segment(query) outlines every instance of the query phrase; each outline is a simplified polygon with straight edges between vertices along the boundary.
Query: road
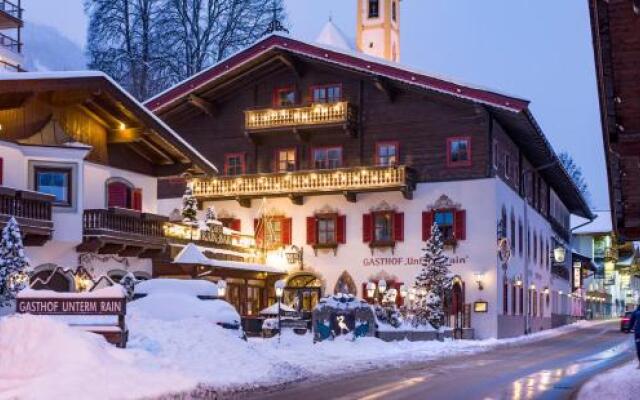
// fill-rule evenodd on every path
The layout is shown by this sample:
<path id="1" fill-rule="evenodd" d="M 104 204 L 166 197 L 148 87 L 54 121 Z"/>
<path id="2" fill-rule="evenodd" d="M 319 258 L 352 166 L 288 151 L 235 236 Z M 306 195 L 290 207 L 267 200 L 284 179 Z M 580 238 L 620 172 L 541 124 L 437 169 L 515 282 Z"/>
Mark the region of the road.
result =
<path id="1" fill-rule="evenodd" d="M 587 379 L 604 370 L 629 360 L 633 357 L 631 336 L 620 333 L 617 322 L 609 322 L 569 333 L 561 336 L 531 343 L 499 348 L 490 352 L 456 357 L 410 365 L 402 368 L 371 371 L 354 375 L 335 377 L 323 380 L 305 381 L 272 391 L 266 391 L 243 395 L 242 399 L 279 400 L 319 400 L 336 399 L 343 400 L 360 399 L 364 400 L 387 399 L 435 400 L 500 399 L 570 399 Z"/>

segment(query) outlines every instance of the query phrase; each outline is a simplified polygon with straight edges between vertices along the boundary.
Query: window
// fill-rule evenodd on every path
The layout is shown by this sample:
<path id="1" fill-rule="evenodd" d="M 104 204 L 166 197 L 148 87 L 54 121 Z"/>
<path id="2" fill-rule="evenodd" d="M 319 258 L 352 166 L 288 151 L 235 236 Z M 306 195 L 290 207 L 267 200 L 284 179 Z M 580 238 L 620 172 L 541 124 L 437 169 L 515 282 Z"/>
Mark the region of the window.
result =
<path id="1" fill-rule="evenodd" d="M 508 315 L 508 309 L 509 301 L 508 303 L 509 291 L 509 285 L 507 280 L 505 279 L 504 283 L 503 284 L 503 315 Z"/>
<path id="2" fill-rule="evenodd" d="M 500 149 L 498 141 L 496 140 L 493 145 L 493 164 L 496 171 L 499 169 L 499 149 Z"/>
<path id="3" fill-rule="evenodd" d="M 233 153 L 231 154 L 225 154 L 225 160 L 224 171 L 227 176 L 234 176 L 241 175 L 245 173 L 245 153 Z"/>
<path id="4" fill-rule="evenodd" d="M 397 21 L 397 6 L 395 1 L 393 1 L 392 4 L 392 19 L 394 22 Z"/>
<path id="5" fill-rule="evenodd" d="M 511 175 L 511 158 L 509 154 L 505 154 L 505 175 L 506 179 L 510 179 Z"/>
<path id="6" fill-rule="evenodd" d="M 442 238 L 445 242 L 450 242 L 455 240 L 454 223 L 454 212 L 451 210 L 444 210 L 442 211 L 436 211 L 434 214 L 434 219 L 438 226 L 441 232 Z"/>
<path id="7" fill-rule="evenodd" d="M 331 85 L 315 86 L 311 88 L 312 94 L 312 103 L 331 103 L 338 102 L 342 100 L 342 89 L 341 85 L 337 84 L 333 84 Z"/>
<path id="8" fill-rule="evenodd" d="M 524 315 L 524 294 L 523 296 L 524 290 L 522 286 L 519 286 L 519 315 Z"/>
<path id="9" fill-rule="evenodd" d="M 381 166 L 389 166 L 398 165 L 399 155 L 398 149 L 399 145 L 398 142 L 377 142 L 376 145 L 376 159 L 375 164 Z"/>
<path id="10" fill-rule="evenodd" d="M 510 242 L 512 255 L 515 256 L 516 248 L 516 222 L 514 213 L 512 208 L 510 218 Z"/>
<path id="11" fill-rule="evenodd" d="M 273 102 L 275 107 L 286 107 L 295 105 L 296 99 L 296 95 L 294 87 L 288 87 L 286 88 L 279 88 L 275 89 L 274 94 L 274 98 Z"/>
<path id="12" fill-rule="evenodd" d="M 49 194 L 55 196 L 54 205 L 64 207 L 71 207 L 72 179 L 72 170 L 69 168 L 34 167 L 34 174 L 35 190 L 39 192 Z"/>
<path id="13" fill-rule="evenodd" d="M 457 138 L 451 138 L 447 139 L 447 165 L 450 167 L 458 167 L 471 166 L 471 139 L 468 137 L 459 137 Z"/>
<path id="14" fill-rule="evenodd" d="M 537 234 L 534 230 L 533 237 L 533 262 L 534 264 L 537 262 L 538 246 L 538 239 Z"/>
<path id="15" fill-rule="evenodd" d="M 274 217 L 265 217 L 254 220 L 254 229 L 256 240 L 257 247 L 263 247 L 269 249 L 274 249 L 291 244 L 292 223 L 292 219 L 279 216 Z"/>
<path id="16" fill-rule="evenodd" d="M 344 244 L 346 239 L 345 235 L 346 231 L 346 216 L 334 214 L 319 214 L 312 217 L 307 217 L 307 244 L 314 246 L 327 247 L 334 247 L 338 244 Z"/>
<path id="17" fill-rule="evenodd" d="M 379 242 L 389 242 L 393 240 L 393 213 L 375 213 L 374 216 L 374 241 Z"/>
<path id="18" fill-rule="evenodd" d="M 363 214 L 363 242 L 382 245 L 392 244 L 396 242 L 404 240 L 404 214 L 392 211 L 378 211 L 370 214 Z"/>
<path id="19" fill-rule="evenodd" d="M 523 229 L 522 220 L 519 220 L 518 225 L 518 252 L 520 257 L 524 256 L 523 255 Z"/>
<path id="20" fill-rule="evenodd" d="M 313 161 L 315 169 L 331 169 L 340 168 L 342 165 L 342 147 L 330 147 L 328 148 L 319 148 L 313 149 Z"/>
<path id="21" fill-rule="evenodd" d="M 368 18 L 378 18 L 379 16 L 379 0 L 369 0 L 368 5 Z"/>
<path id="22" fill-rule="evenodd" d="M 528 260 L 531 256 L 531 232 L 528 228 L 527 232 L 526 245 L 526 257 Z"/>
<path id="23" fill-rule="evenodd" d="M 317 231 L 318 237 L 317 244 L 332 244 L 336 243 L 336 217 L 320 217 L 317 221 Z"/>
<path id="24" fill-rule="evenodd" d="M 107 206 L 109 208 L 113 207 L 137 210 L 138 211 L 142 211 L 142 189 L 136 188 L 126 180 L 119 178 L 111 178 L 106 182 Z"/>
<path id="25" fill-rule="evenodd" d="M 281 149 L 276 152 L 276 172 L 291 172 L 297 170 L 296 153 L 296 149 Z"/>
<path id="26" fill-rule="evenodd" d="M 517 299 L 517 288 L 514 284 L 511 288 L 511 313 L 512 315 L 516 315 L 517 313 L 516 305 Z"/>

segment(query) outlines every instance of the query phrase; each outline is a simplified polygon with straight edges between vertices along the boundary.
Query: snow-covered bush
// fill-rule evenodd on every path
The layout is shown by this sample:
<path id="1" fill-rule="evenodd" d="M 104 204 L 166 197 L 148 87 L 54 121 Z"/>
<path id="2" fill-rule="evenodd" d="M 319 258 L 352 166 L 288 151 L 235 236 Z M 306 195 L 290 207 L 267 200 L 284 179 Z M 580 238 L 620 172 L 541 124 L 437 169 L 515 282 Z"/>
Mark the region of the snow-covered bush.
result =
<path id="1" fill-rule="evenodd" d="M 25 254 L 21 233 L 16 220 L 12 217 L 2 231 L 2 237 L 0 240 L 0 306 L 5 306 L 10 304 L 18 292 L 25 287 L 28 281 L 27 275 L 30 271 L 29 261 Z"/>
<path id="2" fill-rule="evenodd" d="M 182 208 L 181 213 L 184 223 L 195 224 L 197 221 L 197 200 L 193 193 L 191 188 L 187 187 L 184 194 L 182 198 Z"/>
<path id="3" fill-rule="evenodd" d="M 135 288 L 135 286 L 137 282 L 137 280 L 134 275 L 130 272 L 129 272 L 120 280 L 119 284 L 124 288 L 127 299 L 128 300 L 129 300 L 133 299 Z"/>

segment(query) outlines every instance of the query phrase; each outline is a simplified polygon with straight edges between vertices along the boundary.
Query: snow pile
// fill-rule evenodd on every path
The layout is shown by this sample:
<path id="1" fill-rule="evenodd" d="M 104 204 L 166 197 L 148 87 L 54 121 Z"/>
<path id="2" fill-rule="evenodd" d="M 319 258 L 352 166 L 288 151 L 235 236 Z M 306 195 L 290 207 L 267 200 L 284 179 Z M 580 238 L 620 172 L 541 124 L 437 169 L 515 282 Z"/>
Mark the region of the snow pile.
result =
<path id="1" fill-rule="evenodd" d="M 76 399 L 80 398 L 103 399 L 131 399 L 156 396 L 166 393 L 188 390 L 194 387 L 197 382 L 169 369 L 153 367 L 156 363 L 142 352 L 118 349 L 108 343 L 100 336 L 73 329 L 64 324 L 45 317 L 26 315 L 19 315 L 0 319 L 0 398 L 39 399 Z"/>
<path id="2" fill-rule="evenodd" d="M 633 400 L 637 399 L 640 393 L 640 369 L 638 369 L 638 365 L 635 361 L 624 366 L 599 375 L 587 383 L 580 392 L 578 398 L 580 400 L 600 400 L 604 399 Z"/>

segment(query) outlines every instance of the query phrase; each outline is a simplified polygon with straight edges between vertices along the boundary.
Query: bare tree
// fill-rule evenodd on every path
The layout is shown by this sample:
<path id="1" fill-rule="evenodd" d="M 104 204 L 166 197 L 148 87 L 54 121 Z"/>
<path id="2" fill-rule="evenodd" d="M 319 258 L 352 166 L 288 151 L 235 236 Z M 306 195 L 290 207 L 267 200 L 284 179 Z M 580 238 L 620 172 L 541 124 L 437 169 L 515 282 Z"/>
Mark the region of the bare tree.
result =
<path id="1" fill-rule="evenodd" d="M 85 0 L 85 9 L 90 16 L 89 27 L 88 52 L 91 68 L 102 70 L 113 77 L 139 99 L 145 99 L 167 87 L 196 73 L 221 60 L 233 52 L 254 42 L 264 34 L 275 13 L 280 20 L 284 20 L 283 0 Z"/>

